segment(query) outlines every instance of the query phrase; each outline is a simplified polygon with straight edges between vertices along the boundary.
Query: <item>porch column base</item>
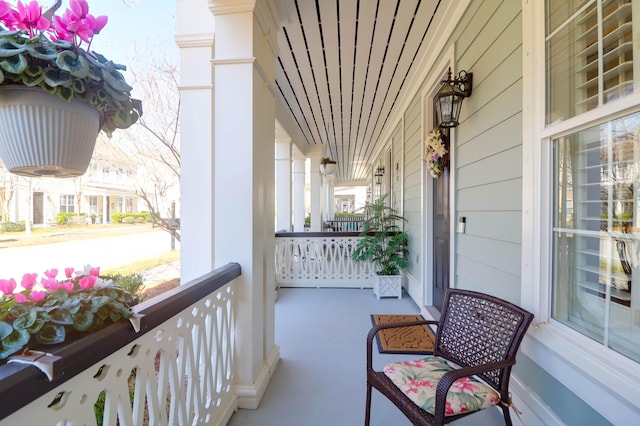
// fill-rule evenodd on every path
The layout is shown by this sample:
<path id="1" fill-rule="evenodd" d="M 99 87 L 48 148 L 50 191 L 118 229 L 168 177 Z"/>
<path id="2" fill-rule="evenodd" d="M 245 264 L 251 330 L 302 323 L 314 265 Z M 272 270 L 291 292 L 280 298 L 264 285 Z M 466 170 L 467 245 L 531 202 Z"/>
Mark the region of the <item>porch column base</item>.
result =
<path id="1" fill-rule="evenodd" d="M 255 382 L 251 385 L 236 385 L 236 393 L 238 401 L 238 408 L 249 409 L 257 409 L 263 397 L 267 387 L 278 363 L 280 358 L 279 350 L 279 346 L 275 345 L 272 348 L 259 372 Z"/>

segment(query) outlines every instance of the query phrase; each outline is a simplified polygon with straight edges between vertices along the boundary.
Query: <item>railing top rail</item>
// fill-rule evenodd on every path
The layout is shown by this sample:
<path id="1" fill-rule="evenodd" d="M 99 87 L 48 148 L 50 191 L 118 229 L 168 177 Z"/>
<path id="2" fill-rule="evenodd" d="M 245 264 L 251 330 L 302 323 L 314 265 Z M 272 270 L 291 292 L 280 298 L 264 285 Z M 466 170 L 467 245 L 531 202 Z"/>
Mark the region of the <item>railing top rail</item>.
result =
<path id="1" fill-rule="evenodd" d="M 323 232 L 276 232 L 274 237 L 329 237 L 331 236 L 336 237 L 342 237 L 359 236 L 360 232 L 356 231 L 350 232 L 340 232 L 327 231 Z"/>
<path id="2" fill-rule="evenodd" d="M 49 350 L 52 354 L 62 357 L 64 371 L 62 377 L 49 381 L 35 368 L 25 364 L 9 363 L 0 366 L 0 400 L 7 402 L 0 405 L 0 419 L 4 418 L 75 376 L 163 323 L 203 298 L 215 292 L 241 275 L 240 264 L 230 263 L 224 266 L 169 291 L 158 297 L 135 306 L 133 310 L 144 315 L 141 319 L 140 331 L 136 333 L 128 322 L 122 321 L 111 324 L 72 343 Z"/>

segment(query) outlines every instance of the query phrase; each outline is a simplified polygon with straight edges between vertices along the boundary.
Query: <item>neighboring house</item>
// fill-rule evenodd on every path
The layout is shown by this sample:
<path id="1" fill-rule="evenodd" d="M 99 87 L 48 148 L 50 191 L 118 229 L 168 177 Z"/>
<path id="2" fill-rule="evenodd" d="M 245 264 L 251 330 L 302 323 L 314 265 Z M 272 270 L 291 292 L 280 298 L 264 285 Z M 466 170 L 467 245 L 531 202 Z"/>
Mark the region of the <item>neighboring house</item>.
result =
<path id="1" fill-rule="evenodd" d="M 466 0 L 453 2 L 421 2 L 436 5 L 432 21 L 415 22 L 429 31 L 425 51 L 417 58 L 401 95 L 392 89 L 393 111 L 386 121 L 366 185 L 372 181 L 377 164 L 399 175 L 373 188 L 373 197 L 389 192 L 393 204 L 407 219 L 412 262 L 406 272 L 406 289 L 425 315 L 438 314 L 446 287 L 473 289 L 510 300 L 535 313 L 535 322 L 524 339 L 510 384 L 525 424 L 639 424 L 640 412 L 640 191 L 640 1 L 518 1 Z M 182 92 L 183 187 L 182 278 L 186 282 L 230 261 L 242 266 L 242 280 L 234 290 L 243 301 L 237 305 L 238 364 L 236 381 L 240 407 L 257 407 L 279 357 L 274 328 L 273 218 L 273 166 L 262 159 L 273 158 L 274 119 L 282 125 L 282 139 L 298 145 L 303 153 L 307 143 L 291 113 L 319 98 L 300 89 L 300 103 L 285 105 L 282 98 L 293 92 L 285 80 L 301 75 L 295 67 L 286 69 L 277 56 L 295 43 L 307 45 L 307 40 L 280 37 L 291 45 L 276 44 L 284 25 L 304 25 L 319 39 L 323 28 L 336 28 L 336 13 L 317 16 L 329 2 L 190 0 L 178 3 L 178 39 L 182 55 Z M 422 162 L 424 141 L 433 127 L 433 99 L 448 68 L 474 72 L 473 95 L 463 102 L 460 125 L 450 135 L 450 168 L 438 179 L 431 178 Z M 303 60 L 312 62 L 322 99 L 327 76 L 341 74 L 328 66 L 341 50 L 311 51 Z M 389 51 L 403 49 L 406 39 L 390 40 Z M 319 217 L 313 206 L 321 197 L 312 194 L 312 221 Z M 319 183 L 315 166 L 311 178 L 311 192 Z M 457 233 L 456 223 L 464 217 L 467 226 Z"/>
<path id="2" fill-rule="evenodd" d="M 78 212 L 86 215 L 85 222 L 110 223 L 113 213 L 122 212 L 137 212 L 140 203 L 136 191 L 136 181 L 137 165 L 121 150 L 103 135 L 99 134 L 92 160 L 85 175 L 75 178 L 27 178 L 10 174 L 4 167 L 0 173 L 0 201 L 2 201 L 1 220 L 15 222 L 29 220 L 35 226 L 48 226 L 56 223 L 56 215 L 61 212 Z"/>

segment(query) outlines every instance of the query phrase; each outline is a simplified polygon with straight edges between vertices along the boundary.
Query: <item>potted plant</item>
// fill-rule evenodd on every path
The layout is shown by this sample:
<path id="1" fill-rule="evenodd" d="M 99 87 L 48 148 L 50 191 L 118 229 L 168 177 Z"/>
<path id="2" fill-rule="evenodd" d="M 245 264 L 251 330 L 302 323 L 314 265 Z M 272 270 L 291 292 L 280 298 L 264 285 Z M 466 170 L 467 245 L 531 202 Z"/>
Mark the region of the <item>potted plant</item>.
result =
<path id="1" fill-rule="evenodd" d="M 322 174 L 328 175 L 333 174 L 335 171 L 337 166 L 337 162 L 327 157 L 321 157 L 320 162 L 320 170 Z"/>
<path id="2" fill-rule="evenodd" d="M 64 278 L 57 279 L 58 270 L 52 269 L 45 271 L 44 276 L 38 281 L 37 274 L 25 273 L 19 285 L 15 279 L 0 279 L 0 361 L 28 346 L 39 345 L 50 345 L 64 342 L 68 333 L 89 332 L 98 330 L 112 322 L 136 317 L 131 308 L 138 302 L 138 298 L 124 287 L 130 279 L 125 276 L 116 276 L 114 280 L 121 280 L 123 285 L 117 283 L 109 277 L 99 277 L 99 268 L 86 267 L 78 272 L 71 268 L 65 268 Z M 130 282 L 127 287 L 133 288 Z"/>
<path id="3" fill-rule="evenodd" d="M 402 293 L 402 277 L 401 272 L 408 264 L 408 234 L 402 230 L 400 225 L 407 220 L 397 213 L 395 209 L 386 205 L 385 201 L 388 195 L 384 195 L 372 203 L 365 206 L 365 218 L 359 240 L 351 256 L 354 261 L 368 261 L 374 264 L 377 269 L 374 284 L 374 292 L 378 298 L 388 296 L 394 296 L 400 298 Z"/>
<path id="4" fill-rule="evenodd" d="M 101 129 L 109 136 L 115 129 L 131 127 L 142 113 L 141 101 L 131 98 L 131 89 L 121 72 L 127 68 L 114 63 L 90 48 L 93 37 L 107 24 L 107 16 L 91 16 L 86 0 L 70 0 L 70 7 L 61 16 L 53 15 L 61 0 L 45 13 L 35 0 L 25 5 L 20 0 L 15 8 L 4 0 L 0 0 L 0 156 L 8 169 L 14 173 L 29 176 L 77 176 L 85 173 L 93 152 L 97 135 Z M 63 146 L 66 142 L 73 143 L 70 147 Z"/>

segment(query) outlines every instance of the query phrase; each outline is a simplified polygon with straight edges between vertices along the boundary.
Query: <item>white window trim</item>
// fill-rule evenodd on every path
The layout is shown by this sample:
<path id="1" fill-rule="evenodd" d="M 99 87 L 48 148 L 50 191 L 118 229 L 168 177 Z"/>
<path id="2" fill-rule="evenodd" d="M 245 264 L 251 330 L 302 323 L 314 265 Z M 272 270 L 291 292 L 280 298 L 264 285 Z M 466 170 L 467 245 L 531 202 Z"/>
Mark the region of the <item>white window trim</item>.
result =
<path id="1" fill-rule="evenodd" d="M 551 216 L 551 138 L 570 133 L 592 126 L 600 121 L 607 121 L 640 109 L 640 94 L 634 94 L 545 129 L 545 87 L 544 2 L 523 0 L 523 168 L 522 271 L 521 304 L 536 315 L 535 322 L 522 343 L 522 352 L 613 424 L 624 424 L 640 415 L 640 363 L 635 362 L 550 318 L 551 286 L 551 257 L 552 253 Z"/>

